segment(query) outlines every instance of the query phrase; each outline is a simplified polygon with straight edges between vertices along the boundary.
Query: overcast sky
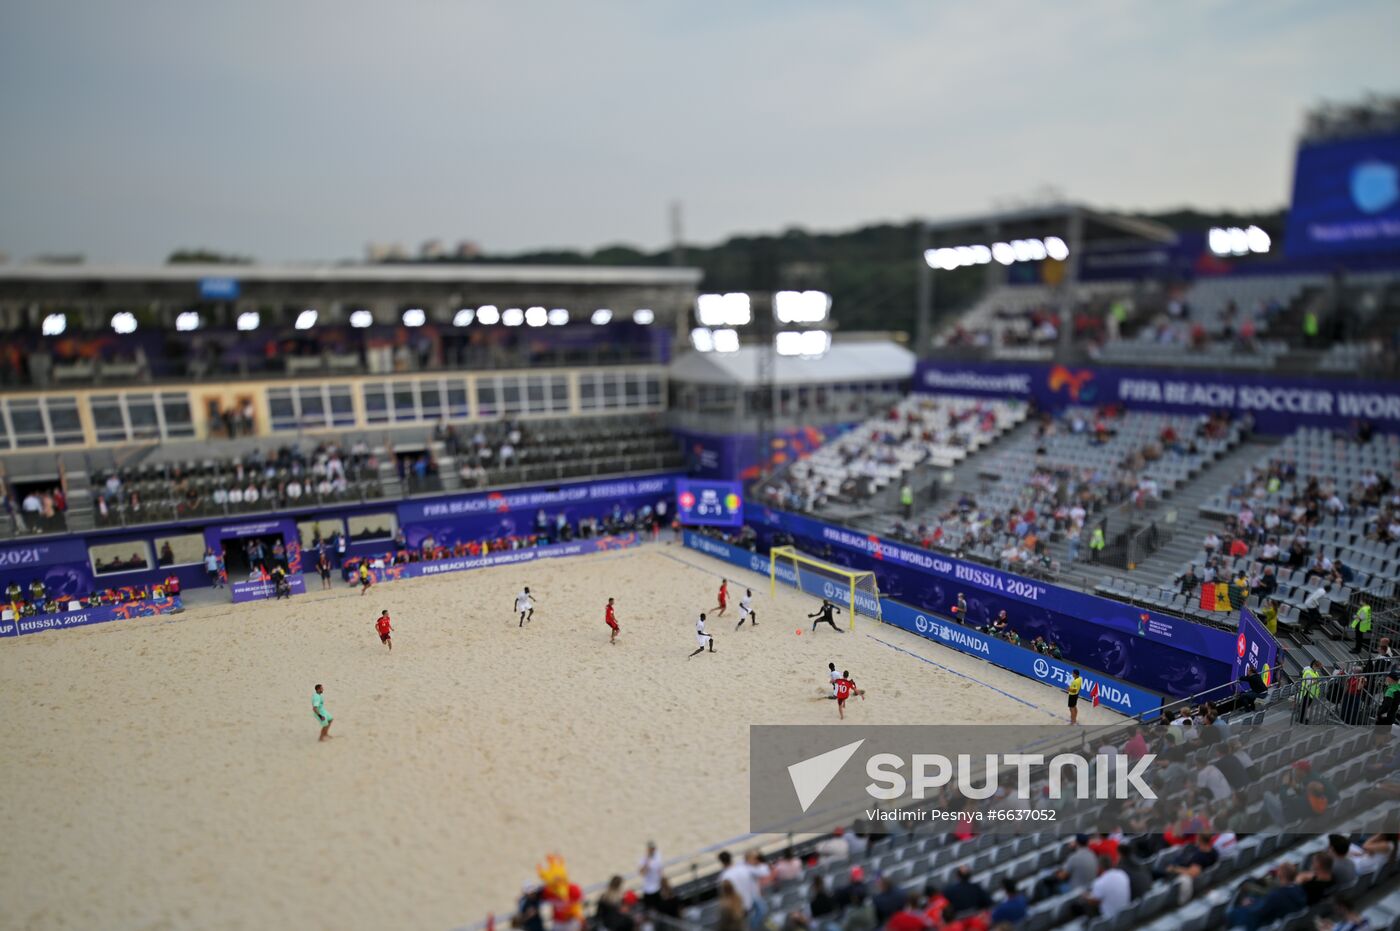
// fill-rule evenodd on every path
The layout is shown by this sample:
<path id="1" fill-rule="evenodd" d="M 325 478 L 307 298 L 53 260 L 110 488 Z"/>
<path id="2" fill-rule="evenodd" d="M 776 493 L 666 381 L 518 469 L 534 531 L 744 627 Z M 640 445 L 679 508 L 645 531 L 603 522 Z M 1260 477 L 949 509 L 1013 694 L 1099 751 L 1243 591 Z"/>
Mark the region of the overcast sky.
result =
<path id="1" fill-rule="evenodd" d="M 869 222 L 966 214 L 1051 184 L 1074 199 L 1116 208 L 1273 207 L 1286 202 L 1301 111 L 1322 99 L 1353 99 L 1369 90 L 1400 91 L 1400 3 L 1395 0 L 1212 2 L 985 2 L 780 0 L 696 3 L 604 0 L 335 0 L 0 0 L 0 249 L 17 261 L 41 252 L 82 252 L 92 260 L 159 262 L 176 246 L 204 246 L 276 261 L 359 257 L 368 241 L 476 240 L 489 252 L 631 243 L 652 249 L 667 242 L 667 204 L 683 202 L 686 240 L 706 244 L 740 232 L 843 229 Z"/>

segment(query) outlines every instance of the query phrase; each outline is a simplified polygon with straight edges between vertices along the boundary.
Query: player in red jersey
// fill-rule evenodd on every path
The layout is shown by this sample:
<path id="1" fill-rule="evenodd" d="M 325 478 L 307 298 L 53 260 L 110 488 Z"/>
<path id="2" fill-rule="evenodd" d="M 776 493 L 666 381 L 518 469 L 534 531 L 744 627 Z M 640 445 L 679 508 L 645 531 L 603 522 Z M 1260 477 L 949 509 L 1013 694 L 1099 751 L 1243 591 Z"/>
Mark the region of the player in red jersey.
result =
<path id="1" fill-rule="evenodd" d="M 381 614 L 375 623 L 375 628 L 379 635 L 382 643 L 388 646 L 389 650 L 392 651 L 392 641 L 391 634 L 393 629 L 390 616 L 388 610 L 383 610 Z"/>
<path id="2" fill-rule="evenodd" d="M 614 599 L 610 597 L 607 602 L 605 610 L 605 622 L 611 630 L 610 643 L 615 645 L 620 628 L 615 614 Z"/>
<path id="3" fill-rule="evenodd" d="M 722 579 L 718 594 L 718 604 L 716 608 L 717 616 L 723 616 L 726 609 L 728 596 L 727 579 Z"/>
<path id="4" fill-rule="evenodd" d="M 844 718 L 844 705 L 852 695 L 861 696 L 863 701 L 864 691 L 858 688 L 850 676 L 849 671 L 843 671 L 842 676 L 833 682 L 840 720 Z"/>

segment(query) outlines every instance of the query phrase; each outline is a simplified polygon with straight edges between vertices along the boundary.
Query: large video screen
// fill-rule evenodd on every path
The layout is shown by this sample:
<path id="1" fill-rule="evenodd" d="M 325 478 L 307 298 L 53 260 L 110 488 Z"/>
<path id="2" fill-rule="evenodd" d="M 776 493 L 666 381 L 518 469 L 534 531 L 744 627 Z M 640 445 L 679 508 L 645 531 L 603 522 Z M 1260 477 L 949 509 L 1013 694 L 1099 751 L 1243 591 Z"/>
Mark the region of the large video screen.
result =
<path id="1" fill-rule="evenodd" d="M 683 525 L 741 526 L 743 519 L 742 489 L 738 482 L 678 480 L 676 486 L 679 519 Z"/>
<path id="2" fill-rule="evenodd" d="M 1286 253 L 1294 257 L 1400 250 L 1400 134 L 1305 145 L 1298 150 L 1293 195 L 1286 232 Z"/>

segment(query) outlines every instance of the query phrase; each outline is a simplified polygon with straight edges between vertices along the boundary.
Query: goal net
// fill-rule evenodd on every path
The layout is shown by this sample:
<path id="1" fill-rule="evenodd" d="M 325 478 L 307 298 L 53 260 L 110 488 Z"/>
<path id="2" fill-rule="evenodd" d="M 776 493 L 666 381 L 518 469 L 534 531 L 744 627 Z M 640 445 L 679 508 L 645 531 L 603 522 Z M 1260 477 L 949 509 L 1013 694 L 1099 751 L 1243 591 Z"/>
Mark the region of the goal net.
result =
<path id="1" fill-rule="evenodd" d="M 770 550 L 770 587 L 774 592 L 779 582 L 796 588 L 810 595 L 827 599 L 849 613 L 851 627 L 857 614 L 882 620 L 878 586 L 874 572 L 856 570 L 823 561 L 807 555 L 790 546 L 778 546 Z"/>

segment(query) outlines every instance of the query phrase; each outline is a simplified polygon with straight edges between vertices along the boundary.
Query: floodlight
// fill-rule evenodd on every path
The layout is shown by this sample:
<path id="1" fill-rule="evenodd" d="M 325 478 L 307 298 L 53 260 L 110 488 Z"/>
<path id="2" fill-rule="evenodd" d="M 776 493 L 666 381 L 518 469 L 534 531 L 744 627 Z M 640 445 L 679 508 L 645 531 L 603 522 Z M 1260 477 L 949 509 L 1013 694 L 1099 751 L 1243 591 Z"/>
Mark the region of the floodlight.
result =
<path id="1" fill-rule="evenodd" d="M 370 310 L 364 309 L 359 309 L 352 312 L 349 316 L 349 323 L 352 328 L 369 328 L 373 323 L 373 316 Z"/>
<path id="2" fill-rule="evenodd" d="M 1031 261 L 1039 261 L 1044 260 L 1047 256 L 1047 251 L 1043 243 L 1037 239 L 1030 239 L 1026 241 L 1031 257 Z"/>
<path id="3" fill-rule="evenodd" d="M 1247 235 L 1243 229 L 1236 227 L 1231 227 L 1228 231 L 1232 253 L 1236 255 L 1243 255 L 1249 252 L 1249 243 Z"/>
<path id="4" fill-rule="evenodd" d="M 507 308 L 501 315 L 501 322 L 508 327 L 516 327 L 521 325 L 524 321 L 524 312 L 519 308 Z"/>
<path id="5" fill-rule="evenodd" d="M 738 351 L 740 344 L 737 330 L 730 328 L 716 329 L 713 334 L 715 351 L 723 353 Z"/>
<path id="6" fill-rule="evenodd" d="M 533 306 L 525 310 L 524 318 L 526 323 L 532 327 L 542 327 L 546 325 L 548 320 L 548 315 L 546 309 L 541 306 Z"/>
<path id="7" fill-rule="evenodd" d="M 66 329 L 67 322 L 65 313 L 51 313 L 44 318 L 41 324 L 41 333 L 45 336 L 57 336 L 62 334 Z"/>
<path id="8" fill-rule="evenodd" d="M 469 308 L 460 308 L 454 315 L 452 324 L 456 327 L 469 327 L 475 318 L 475 311 Z"/>
<path id="9" fill-rule="evenodd" d="M 988 264 L 992 259 L 992 254 L 990 248 L 984 245 L 975 245 L 970 247 L 973 264 Z"/>
<path id="10" fill-rule="evenodd" d="M 239 314 L 236 320 L 236 328 L 240 331 L 252 331 L 257 329 L 260 324 L 260 314 L 256 311 L 246 311 Z"/>
<path id="11" fill-rule="evenodd" d="M 590 319 L 592 324 L 601 326 L 608 324 L 611 320 L 613 315 L 611 309 L 601 308 L 595 310 L 592 314 Z"/>
<path id="12" fill-rule="evenodd" d="M 1251 225 L 1245 231 L 1248 247 L 1251 252 L 1262 254 L 1269 252 L 1271 245 L 1271 238 L 1263 229 L 1255 225 Z"/>
<path id="13" fill-rule="evenodd" d="M 752 319 L 750 298 L 746 292 L 730 292 L 723 294 L 702 294 L 697 297 L 697 316 L 701 324 L 709 327 L 724 326 L 730 327 L 748 325 Z"/>
<path id="14" fill-rule="evenodd" d="M 696 351 L 704 353 L 714 351 L 714 340 L 712 331 L 708 328 L 702 327 L 698 327 L 691 330 L 690 338 L 692 345 Z"/>
<path id="15" fill-rule="evenodd" d="M 300 330 L 308 330 L 314 327 L 318 319 L 318 311 L 313 308 L 308 308 L 299 313 L 294 324 L 295 329 Z"/>
<path id="16" fill-rule="evenodd" d="M 824 355 L 830 347 L 830 334 L 823 330 L 807 330 L 805 331 L 782 331 L 776 334 L 775 346 L 779 355 L 812 357 Z"/>
<path id="17" fill-rule="evenodd" d="M 1049 258 L 1058 261 L 1063 261 L 1068 257 L 1069 251 L 1067 246 L 1062 238 L 1055 236 L 1049 236 L 1044 241 L 1044 247 Z"/>
<path id="18" fill-rule="evenodd" d="M 122 311 L 113 315 L 111 322 L 111 326 L 116 333 L 125 335 L 136 332 L 137 326 L 137 321 L 134 315 L 128 311 Z"/>
<path id="19" fill-rule="evenodd" d="M 405 327 L 415 328 L 423 326 L 426 321 L 426 315 L 424 310 L 420 308 L 411 308 L 405 310 L 402 315 L 402 322 Z"/>
<path id="20" fill-rule="evenodd" d="M 547 315 L 548 323 L 553 326 L 561 326 L 566 325 L 569 321 L 569 313 L 567 309 L 561 308 L 550 309 Z"/>
<path id="21" fill-rule="evenodd" d="M 974 252 L 971 246 L 958 246 L 955 251 L 957 256 L 958 265 L 961 266 L 971 265 L 975 263 Z"/>
<path id="22" fill-rule="evenodd" d="M 994 260 L 1003 265 L 1008 265 L 1013 264 L 1016 260 L 1016 254 L 1014 249 L 1010 243 L 1004 242 L 997 242 L 992 245 L 991 250 Z"/>
<path id="23" fill-rule="evenodd" d="M 651 325 L 655 319 L 655 313 L 650 309 L 642 308 L 634 311 L 632 319 L 635 324 L 644 326 Z"/>
<path id="24" fill-rule="evenodd" d="M 200 326 L 202 321 L 200 315 L 197 311 L 186 311 L 178 314 L 175 320 L 175 329 L 180 332 L 188 332 L 197 330 Z"/>
<path id="25" fill-rule="evenodd" d="M 830 295 L 824 292 L 813 290 L 799 292 L 795 291 L 779 291 L 774 294 L 774 317 L 781 323 L 814 323 L 824 321 L 829 313 L 832 301 Z"/>
<path id="26" fill-rule="evenodd" d="M 501 320 L 501 315 L 496 306 L 487 304 L 477 308 L 476 317 L 477 322 L 484 325 L 493 325 L 497 323 Z"/>

